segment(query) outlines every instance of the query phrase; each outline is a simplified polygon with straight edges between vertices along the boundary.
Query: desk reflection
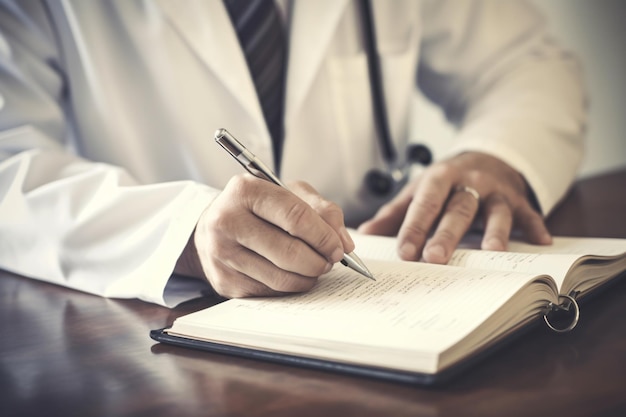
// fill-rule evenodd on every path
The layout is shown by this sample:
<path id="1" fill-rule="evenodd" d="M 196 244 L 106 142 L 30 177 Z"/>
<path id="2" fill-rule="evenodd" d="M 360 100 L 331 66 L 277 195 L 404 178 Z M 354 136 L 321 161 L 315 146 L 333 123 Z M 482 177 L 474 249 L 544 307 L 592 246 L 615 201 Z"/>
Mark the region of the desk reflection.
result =
<path id="1" fill-rule="evenodd" d="M 606 407 L 615 406 L 626 383 L 625 325 L 616 325 L 615 317 L 623 316 L 626 296 L 626 280 L 622 280 L 597 302 L 584 303 L 582 321 L 574 334 L 557 335 L 540 326 L 472 368 L 464 375 L 442 388 L 428 389 L 278 365 L 157 344 L 148 337 L 149 330 L 166 326 L 177 316 L 210 305 L 213 301 L 206 299 L 172 310 L 136 301 L 108 300 L 6 274 L 2 274 L 0 320 L 5 335 L 0 341 L 0 402 L 3 416 L 32 415 L 108 415 L 215 415 L 246 416 L 263 415 L 284 416 L 333 415 L 456 416 L 462 410 L 471 410 L 474 415 L 526 415 L 529 409 L 540 410 L 548 415 L 557 415 L 564 402 L 583 410 L 598 410 L 589 405 L 589 398 L 608 399 Z M 586 396 L 572 397 L 571 393 L 583 391 Z M 606 357 L 618 358 L 611 361 L 602 361 Z"/>

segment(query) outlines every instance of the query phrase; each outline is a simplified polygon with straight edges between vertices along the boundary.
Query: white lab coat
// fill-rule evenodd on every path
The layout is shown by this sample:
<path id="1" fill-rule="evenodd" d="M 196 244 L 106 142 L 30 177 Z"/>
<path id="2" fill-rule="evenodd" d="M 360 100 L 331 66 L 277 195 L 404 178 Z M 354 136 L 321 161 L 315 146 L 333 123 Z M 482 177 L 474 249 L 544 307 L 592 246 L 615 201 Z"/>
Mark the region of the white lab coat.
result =
<path id="1" fill-rule="evenodd" d="M 206 0 L 0 1 L 0 268 L 109 297 L 135 297 L 165 305 L 176 301 L 164 299 L 164 290 L 177 260 L 200 215 L 231 176 L 243 170 L 213 142 L 213 131 L 225 126 L 263 160 L 273 162 L 271 142 L 238 41 L 222 2 Z M 542 17 L 523 2 L 377 0 L 373 1 L 388 113 L 395 145 L 401 154 L 408 139 L 412 97 L 416 83 L 460 128 L 453 154 L 471 149 L 496 155 L 520 171 L 534 190 L 542 210 L 547 214 L 564 194 L 575 175 L 581 157 L 584 110 L 579 71 L 574 61 L 548 41 Z M 385 167 L 374 133 L 368 76 L 355 3 L 348 0 L 295 1 L 291 6 L 289 59 L 286 101 L 284 157 L 280 172 L 284 180 L 303 179 L 343 207 L 350 225 L 369 217 L 382 202 L 362 190 L 363 177 L 371 167 Z"/>

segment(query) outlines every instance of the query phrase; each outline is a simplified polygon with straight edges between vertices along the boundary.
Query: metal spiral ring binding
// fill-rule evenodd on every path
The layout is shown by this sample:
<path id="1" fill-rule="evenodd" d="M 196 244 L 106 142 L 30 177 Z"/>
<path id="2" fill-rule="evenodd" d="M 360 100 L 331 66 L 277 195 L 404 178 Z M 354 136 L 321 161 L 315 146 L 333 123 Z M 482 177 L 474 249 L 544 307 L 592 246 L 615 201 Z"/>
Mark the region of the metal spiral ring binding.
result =
<path id="1" fill-rule="evenodd" d="M 563 297 L 567 300 L 565 303 L 559 304 L 550 303 L 546 312 L 543 316 L 544 320 L 549 328 L 556 332 L 562 333 L 571 331 L 574 327 L 575 328 L 579 320 L 579 307 L 576 301 L 572 296 L 568 295 L 559 295 L 559 302 Z M 564 311 L 569 312 L 572 307 L 574 314 L 572 320 L 567 327 L 563 328 L 558 328 L 552 325 L 548 317 L 548 313 L 555 311 Z"/>

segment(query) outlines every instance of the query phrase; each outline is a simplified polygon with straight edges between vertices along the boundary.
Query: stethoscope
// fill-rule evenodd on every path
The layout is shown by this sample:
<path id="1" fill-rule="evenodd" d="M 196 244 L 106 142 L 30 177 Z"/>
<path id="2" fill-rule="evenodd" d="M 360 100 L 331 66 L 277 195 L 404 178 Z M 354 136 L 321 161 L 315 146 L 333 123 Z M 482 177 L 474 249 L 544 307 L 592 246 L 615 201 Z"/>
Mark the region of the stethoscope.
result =
<path id="1" fill-rule="evenodd" d="M 392 142 L 384 98 L 384 92 L 372 10 L 371 0 L 360 0 L 360 9 L 364 26 L 364 39 L 368 62 L 371 95 L 373 106 L 374 120 L 381 153 L 387 165 L 386 170 L 374 169 L 368 171 L 364 179 L 364 183 L 368 191 L 377 196 L 386 196 L 392 194 L 407 181 L 412 165 L 417 164 L 425 166 L 432 162 L 432 154 L 426 146 L 421 144 L 410 144 L 406 151 L 406 160 L 399 166 L 396 150 Z"/>

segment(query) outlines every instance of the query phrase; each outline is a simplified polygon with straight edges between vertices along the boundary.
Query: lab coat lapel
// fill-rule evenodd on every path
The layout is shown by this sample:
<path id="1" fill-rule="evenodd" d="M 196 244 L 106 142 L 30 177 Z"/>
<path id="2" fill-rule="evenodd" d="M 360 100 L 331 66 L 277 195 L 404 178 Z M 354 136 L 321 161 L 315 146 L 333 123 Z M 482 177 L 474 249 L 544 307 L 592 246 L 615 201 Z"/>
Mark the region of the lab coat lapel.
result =
<path id="1" fill-rule="evenodd" d="M 245 57 L 239 43 L 236 32 L 230 22 L 230 17 L 222 1 L 195 1 L 187 0 L 183 2 L 165 0 L 161 0 L 160 4 L 168 19 L 189 45 L 191 49 L 198 57 L 216 76 L 240 103 L 243 109 L 254 121 L 260 131 L 267 131 L 254 85 L 250 75 Z"/>
<path id="2" fill-rule="evenodd" d="M 290 39 L 286 97 L 285 126 L 289 129 L 289 123 L 298 112 L 310 88 L 315 75 L 324 59 L 327 48 L 332 38 L 341 16 L 347 5 L 349 0 L 317 0 L 313 1 L 293 2 Z"/>

